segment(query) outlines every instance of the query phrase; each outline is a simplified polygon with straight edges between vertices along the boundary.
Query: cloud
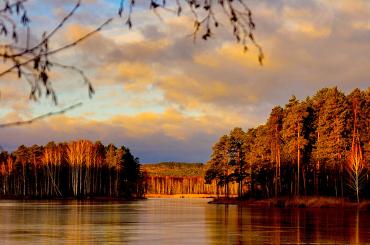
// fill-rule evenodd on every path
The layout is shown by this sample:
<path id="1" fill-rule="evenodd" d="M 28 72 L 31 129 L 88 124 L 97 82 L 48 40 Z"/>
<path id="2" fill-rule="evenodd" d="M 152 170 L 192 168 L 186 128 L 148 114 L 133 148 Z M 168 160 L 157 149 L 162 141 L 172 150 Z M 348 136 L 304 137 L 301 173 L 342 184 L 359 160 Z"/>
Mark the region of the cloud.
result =
<path id="1" fill-rule="evenodd" d="M 366 21 L 360 22 L 361 21 L 357 22 L 354 22 L 353 24 L 353 28 L 360 30 L 370 31 L 370 21 L 364 22 Z"/>
<path id="2" fill-rule="evenodd" d="M 308 37 L 313 38 L 324 38 L 329 36 L 331 32 L 330 28 L 326 27 L 320 27 L 316 26 L 311 23 L 307 22 L 301 22 L 299 23 L 293 23 L 287 28 L 291 31 L 300 32 L 304 34 Z"/>
<path id="3" fill-rule="evenodd" d="M 118 64 L 111 64 L 103 66 L 99 69 L 100 76 L 105 78 L 105 80 L 110 79 L 113 81 L 121 81 L 124 85 L 125 89 L 132 91 L 139 92 L 145 91 L 147 88 L 147 86 L 154 82 L 155 76 L 154 77 L 155 72 L 149 64 L 136 62 L 123 62 Z"/>
<path id="4" fill-rule="evenodd" d="M 186 159 L 194 161 L 203 161 L 208 158 L 210 150 L 208 146 L 216 140 L 220 134 L 227 132 L 230 126 L 221 118 L 210 116 L 204 116 L 196 117 L 188 116 L 172 108 L 168 108 L 164 113 L 154 113 L 150 112 L 129 116 L 120 115 L 104 121 L 89 120 L 79 117 L 72 117 L 65 115 L 52 117 L 44 121 L 39 121 L 27 126 L 21 127 L 5 128 L 0 131 L 0 145 L 6 149 L 13 149 L 22 144 L 29 145 L 36 144 L 45 144 L 49 141 L 68 141 L 78 139 L 102 140 L 106 144 L 112 142 L 118 145 L 126 145 L 145 162 L 154 161 L 165 161 Z M 186 155 L 192 152 L 191 158 Z"/>

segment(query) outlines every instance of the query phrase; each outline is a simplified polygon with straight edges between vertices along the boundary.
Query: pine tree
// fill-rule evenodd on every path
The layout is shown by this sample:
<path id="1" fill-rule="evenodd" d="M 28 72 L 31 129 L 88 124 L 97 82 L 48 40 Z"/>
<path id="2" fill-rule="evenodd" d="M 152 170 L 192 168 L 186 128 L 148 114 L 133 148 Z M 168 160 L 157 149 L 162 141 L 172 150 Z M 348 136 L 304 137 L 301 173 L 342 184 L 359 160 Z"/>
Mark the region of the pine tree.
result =
<path id="1" fill-rule="evenodd" d="M 325 88 L 316 93 L 312 100 L 312 104 L 314 108 L 315 117 L 314 124 L 315 124 L 316 138 L 312 155 L 316 159 L 317 165 L 315 179 L 315 193 L 318 194 L 318 185 L 317 187 L 318 172 L 320 172 L 320 165 L 324 166 L 324 170 L 330 171 L 326 173 L 326 180 L 329 180 L 329 175 L 334 177 L 334 191 L 336 196 L 338 196 L 338 181 L 340 181 L 341 196 L 343 197 L 344 193 L 344 181 L 342 177 L 344 172 L 344 165 L 347 145 L 347 141 L 345 137 L 347 131 L 346 126 L 349 110 L 348 112 L 347 100 L 344 94 L 336 88 Z"/>
<path id="2" fill-rule="evenodd" d="M 219 139 L 219 141 L 212 147 L 212 153 L 211 158 L 208 163 L 208 168 L 206 172 L 205 178 L 208 183 L 214 179 L 217 181 L 217 186 L 225 186 L 225 195 L 228 196 L 229 194 L 229 183 L 231 179 L 231 169 L 229 163 L 229 157 L 228 153 L 229 149 L 229 138 L 226 134 Z"/>
<path id="3" fill-rule="evenodd" d="M 234 168 L 234 178 L 238 183 L 238 196 L 240 197 L 243 195 L 242 190 L 242 185 L 244 178 L 245 180 L 246 174 L 245 167 L 246 167 L 244 147 L 243 148 L 245 133 L 241 128 L 235 128 L 230 132 L 229 139 L 229 145 L 228 149 L 229 161 L 229 165 Z"/>
<path id="4" fill-rule="evenodd" d="M 29 155 L 31 163 L 32 169 L 32 171 L 34 175 L 34 186 L 33 191 L 34 191 L 33 195 L 38 196 L 39 196 L 39 186 L 38 181 L 39 183 L 38 172 L 40 171 L 41 165 L 41 160 L 43 149 L 43 148 L 37 145 L 34 145 L 29 148 Z"/>
<path id="5" fill-rule="evenodd" d="M 21 194 L 22 192 L 23 197 L 25 197 L 27 193 L 26 193 L 27 173 L 28 164 L 29 159 L 28 150 L 26 146 L 22 145 L 18 147 L 18 148 L 14 153 L 16 157 L 16 159 L 15 164 L 21 167 L 21 172 L 22 176 L 21 181 L 18 177 L 18 181 L 17 186 L 18 190 L 22 189 Z M 22 182 L 22 188 L 20 188 L 20 182 Z"/>
<path id="6" fill-rule="evenodd" d="M 281 147 L 282 143 L 281 136 L 282 125 L 283 113 L 283 109 L 279 106 L 277 106 L 272 109 L 270 116 L 267 123 L 268 128 L 271 139 L 271 159 L 274 165 L 275 165 L 274 186 L 275 196 L 279 196 L 278 195 L 281 190 Z"/>
<path id="7" fill-rule="evenodd" d="M 244 153 L 245 151 L 245 155 L 247 174 L 247 183 L 249 191 L 249 196 L 254 197 L 255 195 L 255 185 L 254 181 L 255 177 L 254 169 L 256 168 L 256 163 L 257 163 L 254 151 L 255 144 L 257 140 L 256 137 L 256 131 L 253 127 L 246 132 L 244 139 L 244 143 L 243 148 L 245 148 Z"/>
<path id="8" fill-rule="evenodd" d="M 305 148 L 308 142 L 305 138 L 305 125 L 304 123 L 305 119 L 308 115 L 307 108 L 307 104 L 304 102 L 299 102 L 294 95 L 292 96 L 289 101 L 284 110 L 284 115 L 282 128 L 282 135 L 284 143 L 284 152 L 286 157 L 291 163 L 296 162 L 296 169 L 297 173 L 295 176 L 296 182 L 294 195 L 300 195 L 300 180 L 301 168 L 302 152 Z M 293 182 L 291 185 L 291 191 L 293 188 Z"/>
<path id="9" fill-rule="evenodd" d="M 261 125 L 255 129 L 255 134 L 256 140 L 255 138 L 254 144 L 251 149 L 252 154 L 254 155 L 253 170 L 256 184 L 257 182 L 264 189 L 264 193 L 265 197 L 269 198 L 271 195 L 270 190 L 272 190 L 271 184 L 269 180 L 272 180 L 274 175 L 273 167 L 273 163 L 271 151 L 271 136 L 267 125 Z"/>
<path id="10" fill-rule="evenodd" d="M 134 157 L 131 153 L 129 149 L 123 146 L 118 149 L 117 157 L 118 161 L 119 171 L 117 171 L 119 178 L 119 184 L 120 182 L 119 190 L 120 194 L 126 197 L 137 197 L 139 193 L 140 173 L 140 168 L 139 159 Z"/>

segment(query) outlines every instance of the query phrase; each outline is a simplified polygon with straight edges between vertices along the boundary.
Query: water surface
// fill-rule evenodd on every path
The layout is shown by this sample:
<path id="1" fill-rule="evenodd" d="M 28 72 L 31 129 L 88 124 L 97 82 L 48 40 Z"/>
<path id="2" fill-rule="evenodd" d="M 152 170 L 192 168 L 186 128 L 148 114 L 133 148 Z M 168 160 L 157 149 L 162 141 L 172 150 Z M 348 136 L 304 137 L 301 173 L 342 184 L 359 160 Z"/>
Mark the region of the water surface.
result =
<path id="1" fill-rule="evenodd" d="M 75 201 L 0 201 L 0 244 L 146 244 L 264 244 L 370 244 L 370 212 L 345 209 L 282 209 L 254 208 L 229 205 L 207 205 L 208 199 L 149 199 L 135 202 L 97 202 Z"/>

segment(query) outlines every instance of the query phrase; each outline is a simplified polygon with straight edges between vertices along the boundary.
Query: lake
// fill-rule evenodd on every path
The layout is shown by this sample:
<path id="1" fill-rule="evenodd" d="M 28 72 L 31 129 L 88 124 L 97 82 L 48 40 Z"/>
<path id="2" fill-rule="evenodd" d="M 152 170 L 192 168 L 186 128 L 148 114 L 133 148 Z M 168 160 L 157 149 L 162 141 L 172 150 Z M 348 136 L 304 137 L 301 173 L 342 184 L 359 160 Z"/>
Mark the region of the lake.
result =
<path id="1" fill-rule="evenodd" d="M 370 244 L 370 212 L 345 209 L 292 209 L 256 208 L 231 205 L 216 205 L 206 204 L 210 199 L 149 199 L 132 202 L 99 202 L 77 201 L 0 201 L 0 224 L 1 244 L 123 244 L 255 244 Z"/>

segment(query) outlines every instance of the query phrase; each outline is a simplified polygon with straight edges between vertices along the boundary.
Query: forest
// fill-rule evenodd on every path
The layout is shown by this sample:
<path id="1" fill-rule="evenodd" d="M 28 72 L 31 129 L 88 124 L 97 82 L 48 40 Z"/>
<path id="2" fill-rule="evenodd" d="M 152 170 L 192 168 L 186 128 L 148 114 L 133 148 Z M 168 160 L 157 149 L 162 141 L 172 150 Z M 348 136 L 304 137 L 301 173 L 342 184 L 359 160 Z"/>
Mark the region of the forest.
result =
<path id="1" fill-rule="evenodd" d="M 0 197 L 7 198 L 74 198 L 78 199 L 85 198 L 124 198 L 129 199 L 142 197 L 144 194 L 142 186 L 143 181 L 138 158 L 136 158 L 131 154 L 129 149 L 124 146 L 118 148 L 112 144 L 105 146 L 99 141 L 93 143 L 87 140 L 78 140 L 65 143 L 60 143 L 50 142 L 43 146 L 35 145 L 28 147 L 21 145 L 15 151 L 10 154 L 4 151 L 0 153 Z"/>
<path id="2" fill-rule="evenodd" d="M 284 196 L 333 196 L 359 202 L 361 198 L 366 199 L 370 198 L 370 182 L 369 177 L 370 159 L 370 87 L 366 90 L 355 89 L 347 95 L 335 87 L 321 89 L 313 95 L 303 100 L 299 100 L 293 95 L 284 107 L 278 106 L 273 108 L 265 124 L 244 131 L 240 128 L 235 128 L 227 135 L 222 136 L 213 146 L 211 158 L 207 163 L 205 178 L 208 183 L 216 179 L 218 185 L 224 188 L 227 194 L 230 183 L 238 183 L 238 196 L 246 198 L 268 198 Z"/>
<path id="3" fill-rule="evenodd" d="M 200 195 L 210 197 L 214 197 L 225 196 L 225 190 L 218 185 L 216 179 L 207 184 L 205 181 L 204 176 L 207 167 L 201 163 L 170 162 L 161 162 L 163 163 L 149 164 L 143 164 L 141 167 L 144 176 L 144 183 L 145 193 L 150 196 L 184 195 L 196 197 Z M 229 188 L 229 196 L 236 196 L 237 194 L 238 187 L 237 183 L 230 183 Z"/>
<path id="4" fill-rule="evenodd" d="M 206 169 L 204 164 L 202 163 L 198 163 L 176 162 L 161 162 L 159 163 L 152 163 L 142 164 L 141 167 L 142 171 L 146 172 L 147 175 L 154 176 L 162 176 L 183 177 L 191 177 L 198 176 L 196 177 L 204 176 Z"/>

